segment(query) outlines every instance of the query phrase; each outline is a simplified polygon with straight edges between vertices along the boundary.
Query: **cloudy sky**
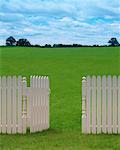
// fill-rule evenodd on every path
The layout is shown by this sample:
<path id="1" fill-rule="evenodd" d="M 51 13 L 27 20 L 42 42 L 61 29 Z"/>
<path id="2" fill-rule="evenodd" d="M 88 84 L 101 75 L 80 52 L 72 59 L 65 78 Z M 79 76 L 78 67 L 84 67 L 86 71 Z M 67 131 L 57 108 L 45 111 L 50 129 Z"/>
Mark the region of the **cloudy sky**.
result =
<path id="1" fill-rule="evenodd" d="M 106 44 L 108 40 L 112 37 L 117 37 L 120 43 L 120 4 L 119 0 L 0 0 L 0 45 L 5 44 L 5 39 L 10 36 L 14 36 L 17 39 L 22 38 L 26 38 L 31 41 L 32 44 L 40 44 L 42 45 L 46 43 L 50 43 L 51 44 L 56 43 L 73 44 L 71 43 L 92 44 Z"/>

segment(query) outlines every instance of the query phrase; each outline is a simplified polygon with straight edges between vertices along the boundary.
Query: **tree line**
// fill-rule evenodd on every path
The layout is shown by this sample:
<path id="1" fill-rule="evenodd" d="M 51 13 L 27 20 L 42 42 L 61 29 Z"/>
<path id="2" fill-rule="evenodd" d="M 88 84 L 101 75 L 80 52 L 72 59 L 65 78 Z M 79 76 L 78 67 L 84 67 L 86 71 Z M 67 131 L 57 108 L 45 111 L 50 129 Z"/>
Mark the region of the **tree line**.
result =
<path id="1" fill-rule="evenodd" d="M 12 36 L 11 36 L 7 38 L 6 41 L 6 46 L 17 46 L 32 47 L 36 47 L 51 48 L 64 47 L 68 48 L 66 47 L 96 47 L 105 46 L 103 47 L 108 46 L 120 46 L 119 42 L 118 42 L 117 38 L 114 37 L 112 38 L 108 41 L 109 45 L 88 45 L 74 44 L 53 44 L 55 45 L 46 44 L 43 46 L 36 44 L 37 45 L 32 45 L 28 40 L 23 38 L 18 40 L 18 41 Z"/>

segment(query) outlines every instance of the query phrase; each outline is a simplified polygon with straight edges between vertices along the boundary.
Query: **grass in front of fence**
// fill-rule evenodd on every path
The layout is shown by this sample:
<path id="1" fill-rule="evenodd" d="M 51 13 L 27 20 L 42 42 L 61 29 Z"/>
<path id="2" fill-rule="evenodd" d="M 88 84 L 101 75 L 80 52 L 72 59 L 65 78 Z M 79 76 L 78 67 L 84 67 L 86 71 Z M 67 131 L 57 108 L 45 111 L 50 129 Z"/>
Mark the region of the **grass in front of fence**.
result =
<path id="1" fill-rule="evenodd" d="M 1 150 L 119 150 L 120 148 L 120 136 L 112 135 L 81 135 L 80 131 L 73 130 L 69 131 L 57 129 L 51 129 L 51 130 L 43 132 L 44 133 L 37 133 L 30 135 L 31 134 L 23 135 L 2 135 L 1 138 L 1 142 L 0 146 Z"/>
<path id="2" fill-rule="evenodd" d="M 29 77 L 31 75 L 48 75 L 50 79 L 51 83 L 51 98 L 50 102 L 51 114 L 50 118 L 51 120 L 51 129 L 42 133 L 38 133 L 30 135 L 28 134 L 23 136 L 21 135 L 0 135 L 0 148 L 5 149 L 15 149 L 19 150 L 24 149 L 45 149 L 49 150 L 58 149 L 74 149 L 76 150 L 81 148 L 89 150 L 90 149 L 120 149 L 120 136 L 110 135 L 112 136 L 104 135 L 98 135 L 100 136 L 92 135 L 87 136 L 81 134 L 81 80 L 82 76 L 90 75 L 94 74 L 96 75 L 100 74 L 101 75 L 105 74 L 118 75 L 120 74 L 120 48 L 64 48 L 52 49 L 30 48 L 15 48 L 0 48 L 0 52 L 1 56 L 0 61 L 1 61 L 0 68 L 1 72 L 0 73 L 2 75 L 21 75 Z"/>

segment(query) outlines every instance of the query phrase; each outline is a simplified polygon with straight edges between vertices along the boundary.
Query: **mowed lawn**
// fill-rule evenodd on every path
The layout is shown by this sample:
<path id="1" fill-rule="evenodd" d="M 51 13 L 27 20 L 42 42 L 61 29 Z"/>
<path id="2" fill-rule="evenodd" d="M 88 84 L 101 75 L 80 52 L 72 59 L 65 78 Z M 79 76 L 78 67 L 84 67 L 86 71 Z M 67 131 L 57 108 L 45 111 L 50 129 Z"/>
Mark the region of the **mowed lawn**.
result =
<path id="1" fill-rule="evenodd" d="M 51 128 L 47 131 L 41 133 L 37 133 L 33 134 L 28 133 L 25 135 L 0 135 L 0 150 L 81 150 L 120 150 L 120 135 L 82 135 L 81 130 L 81 84 L 82 76 L 91 75 L 120 75 L 120 49 L 111 47 L 109 48 L 55 48 L 51 49 L 39 48 L 14 48 L 0 48 L 0 75 L 18 75 L 27 76 L 28 80 L 30 75 L 38 75 L 42 76 L 44 75 L 49 76 L 50 80 L 51 91 L 50 106 L 50 120 Z"/>

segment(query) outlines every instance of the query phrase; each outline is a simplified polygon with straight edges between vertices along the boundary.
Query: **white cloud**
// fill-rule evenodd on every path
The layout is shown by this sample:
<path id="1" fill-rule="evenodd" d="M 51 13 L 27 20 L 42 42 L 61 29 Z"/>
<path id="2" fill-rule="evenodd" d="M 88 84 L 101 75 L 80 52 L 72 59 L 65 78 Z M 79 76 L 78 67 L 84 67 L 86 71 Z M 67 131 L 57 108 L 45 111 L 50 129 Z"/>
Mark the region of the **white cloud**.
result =
<path id="1" fill-rule="evenodd" d="M 57 0 L 27 0 L 22 1 L 20 0 L 0 0 L 0 39 L 1 44 L 8 36 L 13 35 L 18 39 L 19 38 L 25 37 L 31 40 L 32 43 L 44 44 L 47 43 L 84 43 L 93 44 L 98 43 L 105 44 L 105 40 L 106 41 L 113 36 L 119 37 L 120 33 L 119 32 L 120 28 L 119 23 L 119 1 L 115 0 L 103 0 L 105 1 L 97 0 L 65 0 L 61 1 Z"/>

